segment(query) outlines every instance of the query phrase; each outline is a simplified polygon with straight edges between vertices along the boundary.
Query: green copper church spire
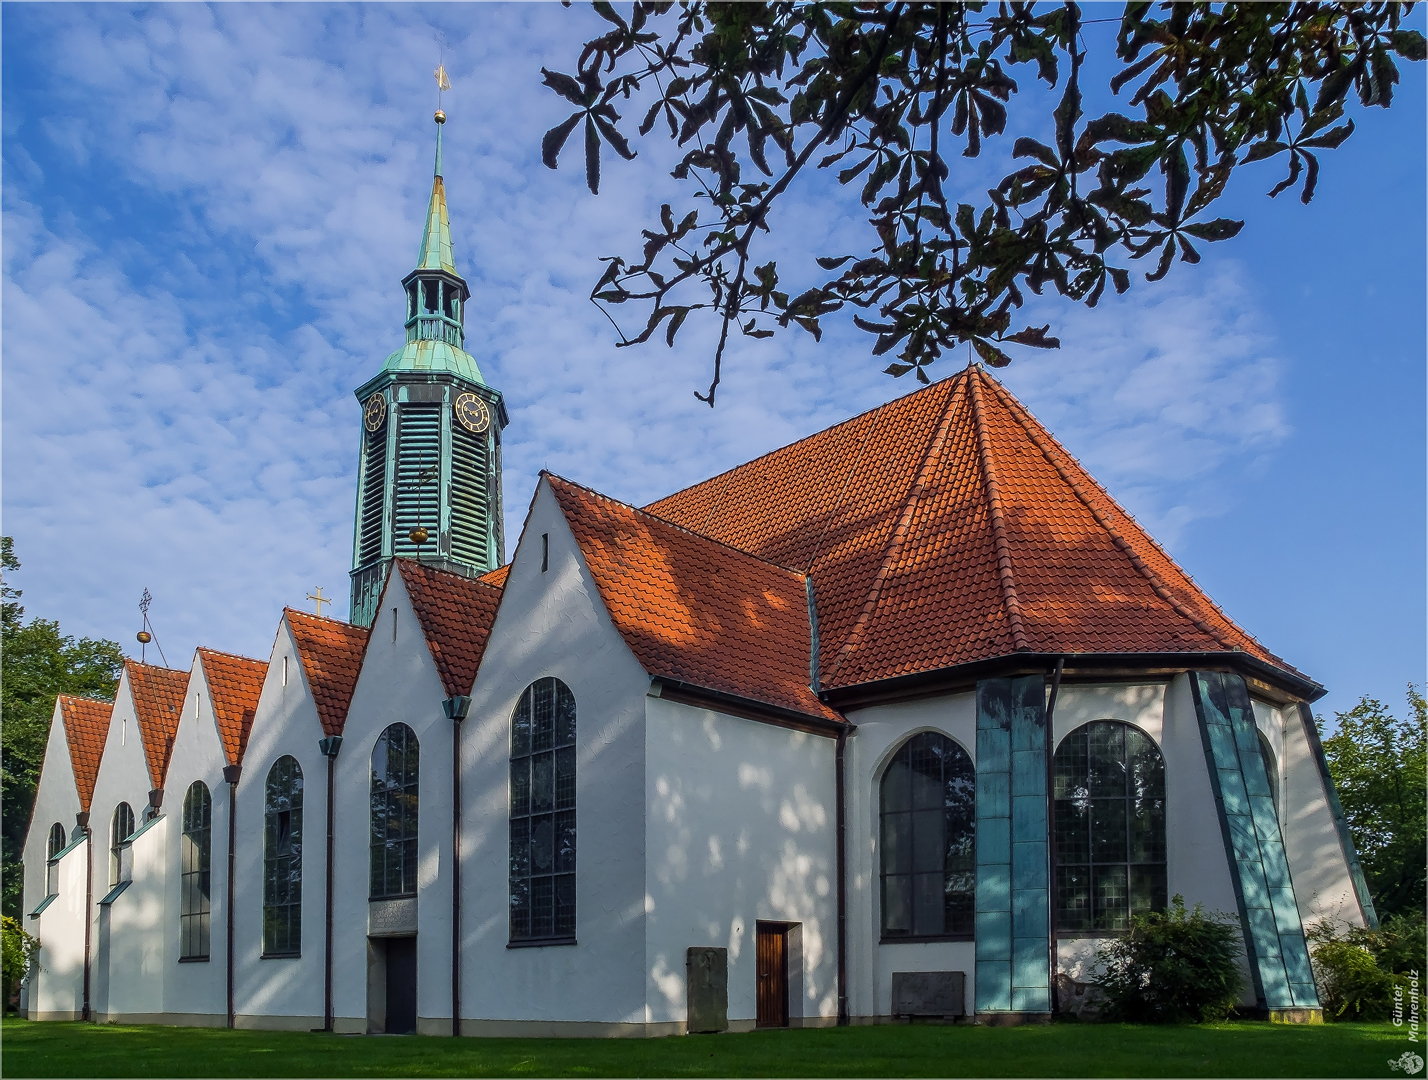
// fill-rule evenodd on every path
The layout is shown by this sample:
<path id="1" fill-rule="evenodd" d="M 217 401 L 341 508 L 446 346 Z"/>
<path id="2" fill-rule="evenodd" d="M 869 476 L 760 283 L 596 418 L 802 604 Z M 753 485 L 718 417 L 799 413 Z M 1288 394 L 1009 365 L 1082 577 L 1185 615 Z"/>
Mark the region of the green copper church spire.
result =
<path id="1" fill-rule="evenodd" d="M 405 344 L 387 357 L 380 372 L 354 391 L 363 408 L 364 429 L 359 471 L 354 539 L 350 620 L 370 627 L 393 558 L 410 557 L 452 573 L 476 578 L 505 562 L 501 484 L 501 433 L 508 419 L 501 393 L 485 384 L 474 357 L 464 350 L 466 308 L 471 290 L 455 269 L 443 176 L 442 134 L 446 116 L 439 108 L 435 114 L 437 142 L 433 184 L 416 267 L 403 278 Z"/>
<path id="2" fill-rule="evenodd" d="M 417 265 L 417 270 L 440 270 L 456 275 L 444 186 L 441 136 L 446 114 L 439 110 L 435 114 L 437 128 L 436 155 L 432 190 Z"/>

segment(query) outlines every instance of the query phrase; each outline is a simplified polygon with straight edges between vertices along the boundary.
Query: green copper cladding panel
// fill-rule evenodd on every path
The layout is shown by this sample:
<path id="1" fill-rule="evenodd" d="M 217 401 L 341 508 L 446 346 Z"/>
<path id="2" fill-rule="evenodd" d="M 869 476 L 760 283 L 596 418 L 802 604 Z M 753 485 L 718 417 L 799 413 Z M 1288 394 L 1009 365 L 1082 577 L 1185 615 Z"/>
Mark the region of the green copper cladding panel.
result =
<path id="1" fill-rule="evenodd" d="M 1046 799 L 1046 732 L 1043 677 L 1029 676 L 979 681 L 977 689 L 977 844 L 975 1008 L 977 1012 L 1049 1012 L 1049 904 Z"/>
<path id="2" fill-rule="evenodd" d="M 1190 675 L 1207 764 L 1220 816 L 1226 852 L 1230 862 L 1259 1007 L 1267 1009 L 1319 1007 L 1305 939 L 1246 684 L 1241 676 L 1231 673 L 1201 672 Z"/>

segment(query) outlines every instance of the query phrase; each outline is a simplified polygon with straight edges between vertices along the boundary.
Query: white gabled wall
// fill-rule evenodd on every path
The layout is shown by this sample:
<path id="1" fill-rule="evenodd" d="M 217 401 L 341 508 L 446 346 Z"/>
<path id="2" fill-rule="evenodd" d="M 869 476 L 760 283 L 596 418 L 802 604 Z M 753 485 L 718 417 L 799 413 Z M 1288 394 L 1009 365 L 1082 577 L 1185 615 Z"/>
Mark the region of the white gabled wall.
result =
<path id="1" fill-rule="evenodd" d="M 176 916 L 171 923 L 166 886 L 170 876 L 166 856 L 172 815 L 162 814 L 150 822 L 143 823 L 128 844 L 124 859 L 130 884 L 108 904 L 99 903 L 96 955 L 104 1005 L 95 1017 L 102 1022 L 140 1023 L 171 1022 L 164 1014 L 164 982 L 169 969 L 166 945 L 175 934 Z"/>
<path id="2" fill-rule="evenodd" d="M 285 621 L 280 624 L 254 717 L 236 793 L 236 824 L 237 832 L 234 910 L 234 1005 L 236 1026 L 301 1030 L 321 1026 L 323 1012 L 326 767 L 318 745 L 322 732 L 315 707 L 303 681 L 292 677 L 297 651 Z M 263 958 L 264 807 L 266 780 L 273 765 L 286 754 L 297 759 L 303 774 L 301 956 L 289 958 Z M 215 857 L 227 858 L 226 819 L 224 835 L 215 839 Z M 215 926 L 215 949 L 225 949 L 226 927 Z M 289 674 L 286 687 L 282 681 L 283 656 L 288 656 Z M 206 686 L 202 715 L 212 718 Z M 226 803 L 227 791 L 214 793 Z"/>
<path id="3" fill-rule="evenodd" d="M 165 952 L 165 986 L 164 1009 L 173 1023 L 213 1026 L 226 1024 L 226 960 L 228 792 L 222 776 L 226 760 L 213 713 L 201 656 L 195 653 L 165 782 L 163 813 L 171 820 L 166 832 L 164 871 L 167 914 L 162 934 Z M 181 879 L 184 799 L 192 783 L 201 782 L 208 788 L 211 804 L 210 949 L 208 961 L 181 961 Z"/>
<path id="4" fill-rule="evenodd" d="M 417 1003 L 419 1030 L 449 1032 L 451 993 L 451 912 L 452 854 L 451 722 L 443 714 L 444 688 L 399 571 L 394 569 L 378 611 L 348 713 L 336 766 L 334 945 L 334 1013 L 338 1031 L 367 1031 L 371 759 L 377 740 L 390 724 L 401 722 L 413 729 L 419 744 Z M 324 842 L 316 832 L 308 856 L 315 861 L 325 858 Z M 325 795 L 325 772 L 312 789 Z M 320 948 L 321 924 L 315 927 L 314 950 Z M 324 810 L 314 802 L 316 815 Z"/>
<path id="5" fill-rule="evenodd" d="M 652 697 L 646 697 L 645 749 L 646 849 L 645 892 L 647 1021 L 656 1024 L 684 1023 L 686 1016 L 686 950 L 692 946 L 726 947 L 728 962 L 728 1017 L 732 1028 L 752 1026 L 756 1013 L 756 922 L 762 920 L 800 924 L 789 945 L 789 1012 L 792 1025 L 835 1022 L 837 1013 L 835 740 Z"/>
<path id="6" fill-rule="evenodd" d="M 34 933 L 27 915 L 36 909 L 47 894 L 48 837 L 52 826 L 57 823 L 62 825 L 68 842 L 74 835 L 80 806 L 61 708 L 57 700 L 51 722 L 28 831 L 23 849 L 24 873 L 23 908 L 27 930 Z"/>
<path id="7" fill-rule="evenodd" d="M 82 839 L 66 852 L 57 865 L 57 889 L 55 899 L 46 906 L 38 919 L 26 919 L 26 929 L 41 941 L 36 969 L 31 976 L 26 990 L 28 1016 L 38 1020 L 76 1020 L 82 1017 L 84 964 L 84 941 L 86 910 L 86 871 L 89 842 Z"/>
<path id="8" fill-rule="evenodd" d="M 90 823 L 93 845 L 93 907 L 90 914 L 93 950 L 91 957 L 91 1009 L 98 1015 L 128 1011 L 121 1000 L 111 998 L 107 991 L 112 982 L 97 948 L 103 914 L 100 903 L 111 888 L 111 831 L 114 812 L 121 802 L 127 802 L 133 811 L 136 830 L 143 826 L 149 805 L 150 777 L 134 706 L 127 668 L 120 679 L 91 803 Z"/>
<path id="9" fill-rule="evenodd" d="M 975 959 L 973 942 L 898 942 L 881 944 L 880 877 L 880 784 L 889 759 L 909 737 L 923 731 L 937 731 L 956 741 L 976 764 L 976 694 L 960 693 L 849 711 L 846 716 L 857 728 L 846 747 L 848 956 L 849 1012 L 853 1018 L 887 1017 L 891 1008 L 891 984 L 894 971 L 963 971 L 966 975 L 967 1010 L 970 1014 L 974 1000 Z"/>
<path id="10" fill-rule="evenodd" d="M 463 725 L 463 1002 L 464 1032 L 598 1033 L 610 1029 L 561 1025 L 644 1024 L 646 1014 L 644 921 L 645 697 L 650 681 L 614 627 L 547 482 L 541 480 L 514 556 L 500 607 L 473 691 L 470 715 Z M 508 796 L 510 720 L 522 692 L 532 681 L 551 675 L 568 685 L 577 703 L 577 945 L 508 949 Z M 533 1021 L 526 1029 L 481 1024 L 492 1021 Z M 549 537 L 549 569 L 542 572 L 542 534 Z"/>

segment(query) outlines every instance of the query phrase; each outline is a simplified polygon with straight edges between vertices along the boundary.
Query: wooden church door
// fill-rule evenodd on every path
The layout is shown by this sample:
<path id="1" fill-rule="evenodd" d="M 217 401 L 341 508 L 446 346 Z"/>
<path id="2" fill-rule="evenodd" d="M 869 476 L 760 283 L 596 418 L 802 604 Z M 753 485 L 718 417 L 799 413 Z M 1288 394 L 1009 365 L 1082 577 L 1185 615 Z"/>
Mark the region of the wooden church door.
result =
<path id="1" fill-rule="evenodd" d="M 788 1027 L 788 981 L 787 928 L 786 924 L 758 922 L 756 930 L 756 962 L 757 970 L 756 1023 L 758 1027 Z"/>
<path id="2" fill-rule="evenodd" d="M 385 1031 L 390 1034 L 407 1034 L 416 1032 L 417 1008 L 416 937 L 389 938 L 386 943 L 386 1020 Z"/>

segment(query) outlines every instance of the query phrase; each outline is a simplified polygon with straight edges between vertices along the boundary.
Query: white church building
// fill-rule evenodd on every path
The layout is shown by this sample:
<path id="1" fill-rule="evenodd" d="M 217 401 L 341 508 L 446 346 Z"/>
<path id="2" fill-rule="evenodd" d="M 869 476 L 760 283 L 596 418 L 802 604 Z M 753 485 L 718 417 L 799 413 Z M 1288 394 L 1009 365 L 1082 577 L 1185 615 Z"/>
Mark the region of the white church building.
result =
<path id="1" fill-rule="evenodd" d="M 24 856 L 26 925 L 42 944 L 21 1001 L 30 1018 L 305 1030 L 480 1035 L 645 1035 L 959 1016 L 993 1024 L 1034 1021 L 1074 1007 L 1101 943 L 1174 896 L 1238 917 L 1245 945 L 1245 1010 L 1280 1020 L 1312 1020 L 1319 1010 L 1303 929 L 1317 918 L 1373 926 L 1375 917 L 1309 708 L 1324 690 L 1233 623 L 1009 392 L 977 365 L 640 509 L 543 473 L 508 562 L 502 530 L 501 441 L 507 409 L 463 346 L 467 287 L 452 259 L 438 132 L 437 169 L 417 267 L 404 281 L 406 342 L 363 387 L 350 623 L 285 609 L 265 659 L 198 649 L 187 672 L 128 661 L 112 702 L 58 699 Z"/>

